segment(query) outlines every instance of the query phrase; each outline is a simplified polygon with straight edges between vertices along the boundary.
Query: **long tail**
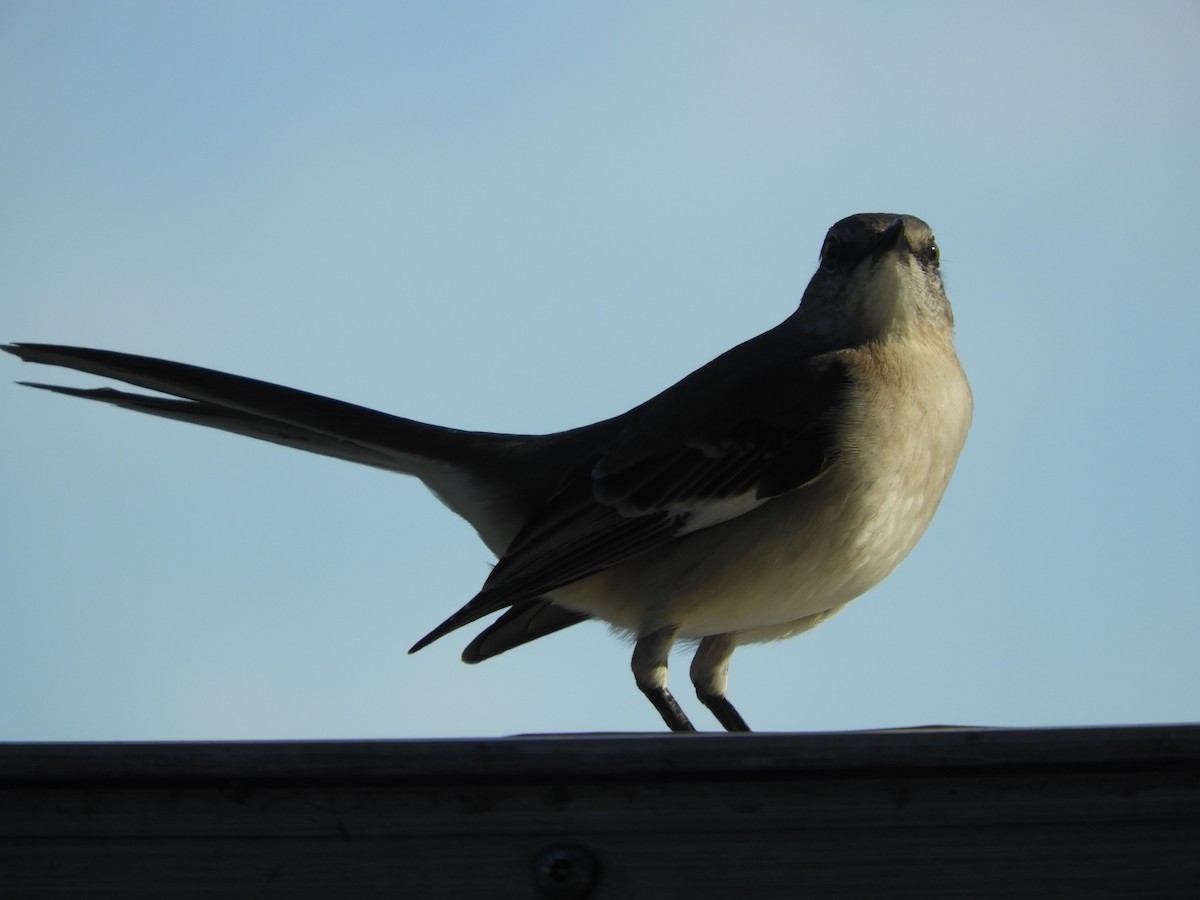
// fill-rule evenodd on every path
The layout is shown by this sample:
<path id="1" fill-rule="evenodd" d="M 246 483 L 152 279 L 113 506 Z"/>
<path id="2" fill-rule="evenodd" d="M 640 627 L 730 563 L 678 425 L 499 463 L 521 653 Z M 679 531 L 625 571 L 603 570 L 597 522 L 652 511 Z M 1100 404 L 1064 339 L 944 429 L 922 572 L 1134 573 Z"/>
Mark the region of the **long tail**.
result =
<path id="1" fill-rule="evenodd" d="M 471 455 L 463 446 L 464 441 L 510 443 L 521 437 L 464 432 L 430 425 L 279 385 L 176 362 L 109 351 L 53 345 L 22 343 L 0 347 L 27 362 L 55 365 L 110 378 L 184 399 L 170 399 L 129 393 L 106 388 L 87 390 L 27 382 L 21 384 L 58 393 L 107 402 L 124 408 L 213 427 L 309 451 L 413 475 L 413 459 L 435 458 L 448 460 Z"/>
<path id="2" fill-rule="evenodd" d="M 106 402 L 123 408 L 211 427 L 345 460 L 420 477 L 449 507 L 472 523 L 490 546 L 507 543 L 501 519 L 521 516 L 520 466 L 513 464 L 523 446 L 538 439 L 531 436 L 462 431 L 422 423 L 275 384 L 175 362 L 103 350 L 42 344 L 20 343 L 1 347 L 25 361 L 66 367 L 171 395 L 159 397 L 104 388 L 82 389 L 26 382 L 22 384 L 58 393 Z"/>
<path id="3" fill-rule="evenodd" d="M 569 434 L 547 437 L 462 431 L 423 423 L 279 385 L 176 362 L 110 351 L 46 344 L 20 343 L 0 347 L 25 361 L 65 367 L 171 395 L 160 397 L 105 388 L 83 389 L 27 382 L 21 384 L 66 395 L 105 402 L 127 409 L 201 425 L 420 478 L 444 503 L 474 526 L 486 544 L 500 557 L 532 507 L 559 481 L 560 473 L 529 458 L 550 441 L 572 440 Z M 476 662 L 584 620 L 589 617 L 562 609 L 539 597 L 519 602 L 471 643 L 463 654 L 464 661 Z"/>

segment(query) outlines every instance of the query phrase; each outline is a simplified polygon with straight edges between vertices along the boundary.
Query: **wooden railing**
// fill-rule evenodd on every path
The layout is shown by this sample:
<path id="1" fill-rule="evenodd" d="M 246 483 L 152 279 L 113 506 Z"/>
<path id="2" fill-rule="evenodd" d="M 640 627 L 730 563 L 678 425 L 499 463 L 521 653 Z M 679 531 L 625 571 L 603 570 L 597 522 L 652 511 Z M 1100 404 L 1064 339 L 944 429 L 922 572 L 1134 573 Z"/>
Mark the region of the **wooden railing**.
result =
<path id="1" fill-rule="evenodd" d="M 820 734 L 551 736 L 449 741 L 126 744 L 0 744 L 0 898 L 84 897 L 161 898 L 647 898 L 855 898 L 1200 897 L 1200 725 L 1035 730 L 949 729 Z"/>

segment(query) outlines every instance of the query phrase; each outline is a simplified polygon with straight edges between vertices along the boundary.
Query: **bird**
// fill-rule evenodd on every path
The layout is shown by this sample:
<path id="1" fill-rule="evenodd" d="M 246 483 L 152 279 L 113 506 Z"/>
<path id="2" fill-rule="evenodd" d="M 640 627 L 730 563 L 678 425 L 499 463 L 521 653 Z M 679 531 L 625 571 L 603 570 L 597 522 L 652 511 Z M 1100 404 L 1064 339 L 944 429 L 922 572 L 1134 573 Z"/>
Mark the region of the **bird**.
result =
<path id="1" fill-rule="evenodd" d="M 461 659 L 472 664 L 593 618 L 632 642 L 633 679 L 672 732 L 695 732 L 695 727 L 668 687 L 668 656 L 677 642 L 696 647 L 689 672 L 698 699 L 727 732 L 751 730 L 726 694 L 731 655 L 741 645 L 778 641 L 812 629 L 888 576 L 924 534 L 951 479 L 973 416 L 973 396 L 953 344 L 954 318 L 941 278 L 939 249 L 929 225 L 910 214 L 862 213 L 839 220 L 826 232 L 817 267 L 795 310 L 780 324 L 724 353 L 640 405 L 615 417 L 565 431 L 541 435 L 476 432 L 432 425 L 282 386 L 176 362 L 104 350 L 35 343 L 3 345 L 23 361 L 64 367 L 156 392 L 154 396 L 109 388 L 75 388 L 24 381 L 24 385 L 210 427 L 417 477 L 450 509 L 472 525 L 497 560 L 477 594 L 413 645 L 411 653 L 485 617 L 500 613 L 465 648 Z"/>

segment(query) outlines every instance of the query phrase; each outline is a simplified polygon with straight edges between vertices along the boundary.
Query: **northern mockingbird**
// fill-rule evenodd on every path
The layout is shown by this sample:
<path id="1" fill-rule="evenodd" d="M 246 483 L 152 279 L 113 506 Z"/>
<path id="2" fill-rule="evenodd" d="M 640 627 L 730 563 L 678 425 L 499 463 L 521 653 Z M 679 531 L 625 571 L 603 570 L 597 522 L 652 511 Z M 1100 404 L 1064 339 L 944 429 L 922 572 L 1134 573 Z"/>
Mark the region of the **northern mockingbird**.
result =
<path id="1" fill-rule="evenodd" d="M 479 433 L 433 426 L 284 387 L 173 362 L 100 350 L 36 344 L 3 347 L 26 361 L 63 366 L 174 396 L 156 397 L 119 391 L 33 385 L 419 477 L 448 507 L 471 523 L 498 561 L 477 595 L 413 646 L 412 653 L 458 628 L 503 610 L 466 648 L 462 658 L 471 664 L 593 617 L 634 639 L 632 667 L 636 682 L 674 732 L 695 730 L 667 687 L 668 653 L 678 639 L 698 643 L 689 672 L 699 698 L 728 731 L 750 730 L 725 695 L 730 657 L 738 645 L 784 639 L 814 627 L 887 576 L 923 535 L 943 495 L 966 437 L 972 413 L 972 395 L 952 343 L 953 316 L 940 278 L 938 249 L 928 225 L 913 216 L 862 213 L 836 222 L 825 238 L 818 267 L 797 310 L 778 326 L 732 349 L 628 413 L 549 436 Z"/>

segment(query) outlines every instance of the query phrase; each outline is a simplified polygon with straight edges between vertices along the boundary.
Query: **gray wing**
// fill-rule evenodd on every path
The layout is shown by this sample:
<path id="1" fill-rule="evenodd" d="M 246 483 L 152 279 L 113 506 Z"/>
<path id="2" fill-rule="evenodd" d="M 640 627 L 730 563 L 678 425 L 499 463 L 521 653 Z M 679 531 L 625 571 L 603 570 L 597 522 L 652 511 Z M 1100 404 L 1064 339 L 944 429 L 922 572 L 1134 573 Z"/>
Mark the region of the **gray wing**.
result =
<path id="1" fill-rule="evenodd" d="M 412 653 L 457 628 L 498 610 L 543 600 L 545 594 L 694 532 L 727 521 L 815 479 L 833 460 L 840 402 L 850 377 L 838 353 L 807 357 L 791 348 L 773 355 L 761 339 L 746 343 L 625 416 L 617 436 L 580 463 L 518 533 L 476 597 L 413 646 Z"/>

